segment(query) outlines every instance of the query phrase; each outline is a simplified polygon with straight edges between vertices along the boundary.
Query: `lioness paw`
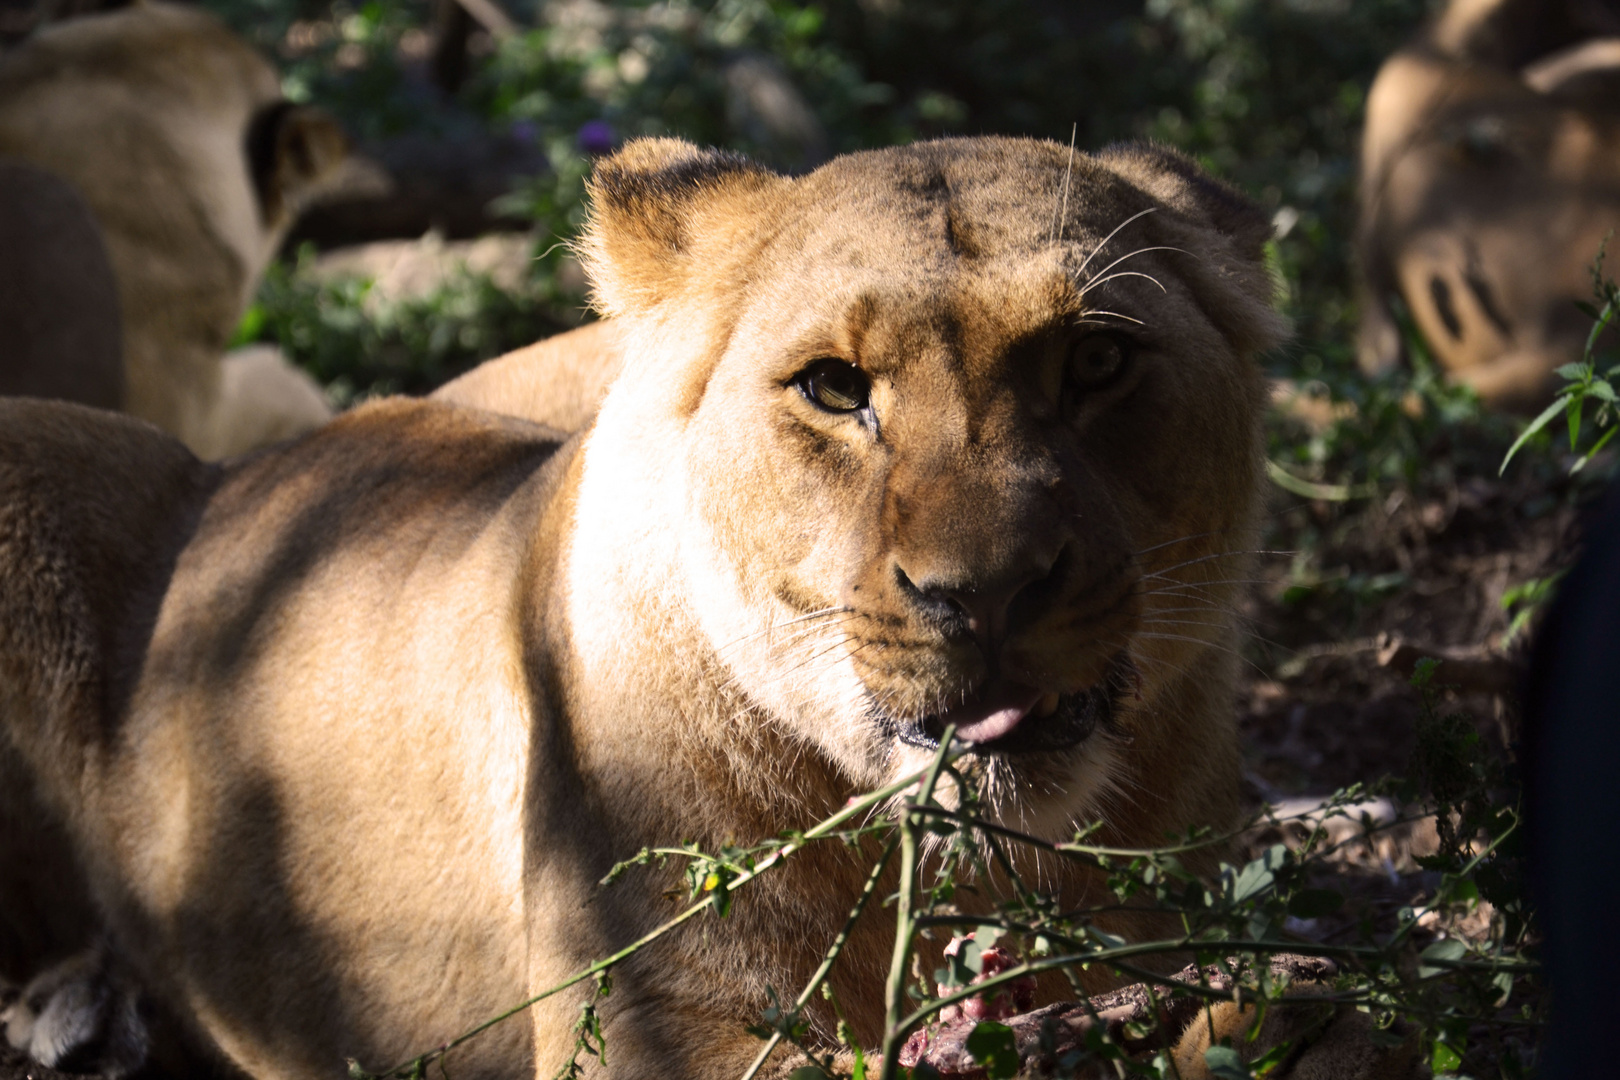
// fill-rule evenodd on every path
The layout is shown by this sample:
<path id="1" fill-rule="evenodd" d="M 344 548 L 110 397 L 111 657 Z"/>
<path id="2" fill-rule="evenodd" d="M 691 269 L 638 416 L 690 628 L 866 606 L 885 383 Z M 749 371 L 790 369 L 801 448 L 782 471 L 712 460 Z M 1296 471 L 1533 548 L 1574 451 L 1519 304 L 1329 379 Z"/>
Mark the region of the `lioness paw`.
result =
<path id="1" fill-rule="evenodd" d="M 1417 1032 L 1403 1029 L 1394 1034 L 1407 1036 L 1391 1046 L 1391 1039 L 1377 1037 L 1371 1017 L 1347 1005 L 1324 1001 L 1300 1001 L 1314 996 L 1307 990 L 1270 1009 L 1254 1039 L 1247 1038 L 1255 1019 L 1253 1006 L 1238 1007 L 1229 1002 L 1219 1003 L 1193 1021 L 1175 1047 L 1175 1062 L 1183 1080 L 1202 1080 L 1214 1077 L 1205 1053 L 1216 1043 L 1230 1046 L 1247 1062 L 1284 1043 L 1290 1047 L 1274 1074 L 1280 1080 L 1409 1080 L 1419 1075 Z"/>
<path id="2" fill-rule="evenodd" d="M 74 955 L 34 978 L 0 1015 L 9 1044 L 41 1064 L 68 1071 L 94 1073 L 114 1080 L 132 1074 L 147 1060 L 148 1038 L 133 989 L 111 971 L 98 949 Z"/>

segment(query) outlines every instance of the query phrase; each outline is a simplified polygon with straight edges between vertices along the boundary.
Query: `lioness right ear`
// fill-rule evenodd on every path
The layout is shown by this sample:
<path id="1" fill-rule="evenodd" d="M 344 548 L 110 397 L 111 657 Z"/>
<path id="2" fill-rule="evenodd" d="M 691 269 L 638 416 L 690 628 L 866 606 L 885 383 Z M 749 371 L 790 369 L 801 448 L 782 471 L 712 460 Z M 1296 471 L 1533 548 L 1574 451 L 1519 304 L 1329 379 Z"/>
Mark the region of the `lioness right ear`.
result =
<path id="1" fill-rule="evenodd" d="M 1147 142 L 1111 146 L 1097 156 L 1112 171 L 1174 212 L 1154 220 L 1160 242 L 1198 252 L 1198 258 L 1185 264 L 1184 275 L 1194 287 L 1206 312 L 1241 352 L 1257 353 L 1280 344 L 1289 334 L 1288 322 L 1275 310 L 1276 283 L 1265 260 L 1265 246 L 1273 232 L 1269 215 L 1239 191 L 1208 175 L 1193 160 L 1170 148 Z"/>
<path id="2" fill-rule="evenodd" d="M 698 147 L 678 139 L 644 139 L 634 141 L 597 165 L 589 185 L 591 216 L 576 249 L 593 284 L 593 304 L 606 317 L 648 310 L 679 294 L 708 240 L 724 243 L 751 219 L 737 215 L 744 201 L 780 181 L 781 177 L 737 154 Z"/>

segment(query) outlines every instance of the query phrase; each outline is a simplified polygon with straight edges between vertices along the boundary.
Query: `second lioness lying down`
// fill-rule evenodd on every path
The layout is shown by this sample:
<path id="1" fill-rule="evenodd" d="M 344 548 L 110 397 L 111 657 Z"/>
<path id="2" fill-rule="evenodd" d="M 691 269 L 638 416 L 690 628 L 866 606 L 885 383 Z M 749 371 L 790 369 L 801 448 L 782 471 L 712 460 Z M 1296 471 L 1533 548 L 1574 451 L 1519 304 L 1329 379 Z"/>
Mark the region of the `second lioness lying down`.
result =
<path id="1" fill-rule="evenodd" d="M 675 141 L 636 142 L 598 167 L 585 249 L 599 308 L 617 320 L 627 360 L 592 427 L 567 442 L 469 408 L 395 400 L 366 405 L 297 443 L 213 470 L 133 422 L 45 404 L 0 402 L 0 775 L 18 776 L 0 840 L 58 827 L 93 896 L 114 954 L 199 1047 L 256 1077 L 299 1077 L 408 1058 L 620 947 L 669 914 L 673 872 L 639 871 L 600 895 L 595 881 L 640 847 L 689 838 L 709 848 L 806 824 L 928 760 L 946 723 L 974 747 L 965 774 L 982 787 L 989 813 L 1051 838 L 1100 819 L 1104 839 L 1135 846 L 1234 815 L 1238 784 L 1230 615 L 1257 511 L 1262 383 L 1252 357 L 1282 334 L 1261 256 L 1267 218 L 1174 153 L 1139 146 L 1080 156 L 1049 142 L 979 138 L 850 155 L 797 179 Z M 767 987 L 800 986 L 842 922 L 866 867 L 861 852 L 812 847 L 757 883 L 727 921 L 667 938 L 617 971 L 605 1015 L 613 1074 L 735 1077 L 753 1055 Z M 457 1050 L 447 1064 L 454 1077 L 548 1075 L 569 1055 L 579 1000 L 561 995 Z M 853 939 L 833 983 L 858 1038 L 872 1045 L 880 1031 L 888 931 L 874 918 Z M 1098 885 L 1083 870 L 1042 867 L 1066 907 Z M 831 1016 L 815 1012 L 815 1038 L 831 1038 Z"/>

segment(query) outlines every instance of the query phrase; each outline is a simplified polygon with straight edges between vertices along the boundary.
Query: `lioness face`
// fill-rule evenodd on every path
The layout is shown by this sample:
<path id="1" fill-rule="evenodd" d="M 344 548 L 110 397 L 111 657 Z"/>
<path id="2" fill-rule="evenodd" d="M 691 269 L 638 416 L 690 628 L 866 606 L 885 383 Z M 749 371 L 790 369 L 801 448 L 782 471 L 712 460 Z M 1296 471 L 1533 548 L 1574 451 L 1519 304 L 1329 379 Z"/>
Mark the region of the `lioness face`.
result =
<path id="1" fill-rule="evenodd" d="M 915 766 L 950 728 L 973 748 L 986 794 L 1022 818 L 1068 823 L 1106 790 L 1117 747 L 1230 627 L 1232 551 L 1247 547 L 1256 487 L 1258 379 L 1248 354 L 1275 332 L 1248 207 L 1165 152 L 1133 151 L 1092 159 L 1044 142 L 973 139 L 849 156 L 794 181 L 676 148 L 655 170 L 633 159 L 599 177 L 593 255 L 599 283 L 653 352 L 682 354 L 675 367 L 630 366 L 604 409 L 604 425 L 633 400 L 644 424 L 655 398 L 683 432 L 672 484 L 690 600 L 712 646 L 763 722 L 783 725 L 869 785 Z M 614 186 L 664 193 L 699 218 L 670 260 L 712 261 L 648 304 L 627 271 Z M 666 311 L 717 313 L 696 340 L 670 341 Z M 711 255 L 700 239 L 723 222 L 730 238 Z"/>

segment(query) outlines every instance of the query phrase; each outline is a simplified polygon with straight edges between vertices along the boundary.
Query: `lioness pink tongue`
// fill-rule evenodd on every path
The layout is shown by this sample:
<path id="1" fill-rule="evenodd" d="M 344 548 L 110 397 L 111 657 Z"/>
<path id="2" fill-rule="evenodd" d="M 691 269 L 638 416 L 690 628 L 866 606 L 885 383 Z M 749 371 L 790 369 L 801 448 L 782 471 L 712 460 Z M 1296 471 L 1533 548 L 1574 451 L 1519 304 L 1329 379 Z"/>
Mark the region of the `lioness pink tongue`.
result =
<path id="1" fill-rule="evenodd" d="M 1011 732 L 1035 706 L 1042 696 L 1042 691 L 1018 683 L 998 682 L 987 687 L 978 701 L 965 704 L 938 716 L 942 725 L 956 724 L 955 737 L 970 743 L 990 742 Z"/>

